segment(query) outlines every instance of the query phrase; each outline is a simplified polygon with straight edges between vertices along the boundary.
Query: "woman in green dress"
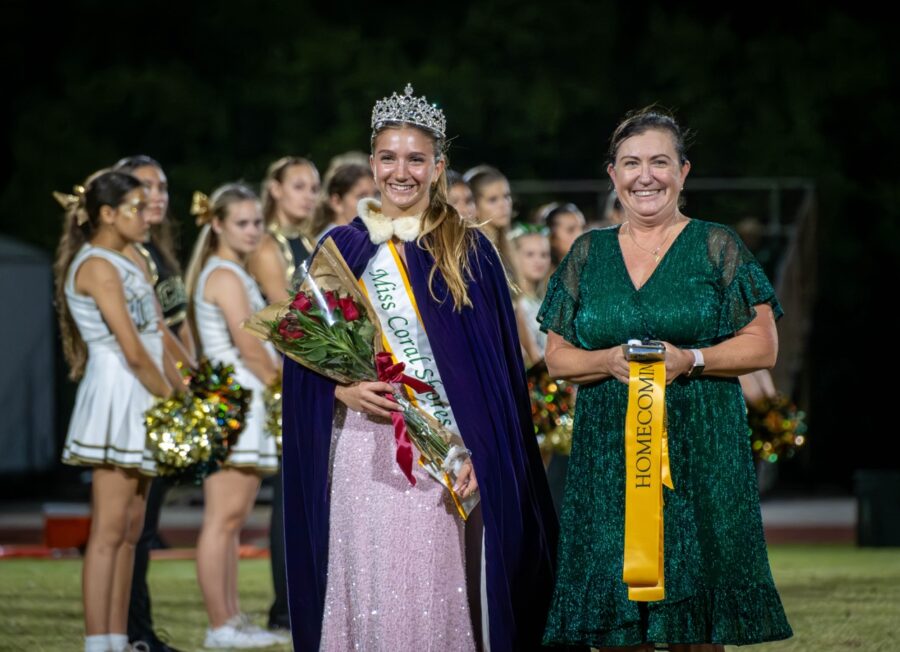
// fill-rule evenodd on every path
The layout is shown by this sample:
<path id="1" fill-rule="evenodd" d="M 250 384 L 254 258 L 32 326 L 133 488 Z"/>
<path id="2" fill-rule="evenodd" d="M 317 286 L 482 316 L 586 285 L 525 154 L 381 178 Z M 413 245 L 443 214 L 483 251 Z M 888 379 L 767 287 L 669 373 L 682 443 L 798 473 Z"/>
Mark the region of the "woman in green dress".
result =
<path id="1" fill-rule="evenodd" d="M 652 650 L 656 644 L 682 651 L 722 650 L 724 644 L 747 644 L 787 638 L 792 635 L 769 569 L 739 375 L 774 366 L 777 352 L 776 320 L 782 313 L 773 289 L 757 262 L 729 227 L 686 217 L 680 210 L 680 194 L 690 169 L 681 129 L 670 115 L 651 108 L 629 115 L 612 135 L 607 171 L 624 208 L 625 223 L 580 236 L 552 278 L 539 318 L 549 335 L 545 361 L 554 376 L 580 383 L 569 472 L 562 511 L 557 583 L 545 634 L 545 643 L 581 643 L 604 649 Z M 674 491 L 664 489 L 664 562 L 665 598 L 654 602 L 631 601 L 622 579 L 625 497 L 624 435 L 629 369 L 621 345 L 632 338 L 662 340 L 666 348 L 668 447 Z"/>

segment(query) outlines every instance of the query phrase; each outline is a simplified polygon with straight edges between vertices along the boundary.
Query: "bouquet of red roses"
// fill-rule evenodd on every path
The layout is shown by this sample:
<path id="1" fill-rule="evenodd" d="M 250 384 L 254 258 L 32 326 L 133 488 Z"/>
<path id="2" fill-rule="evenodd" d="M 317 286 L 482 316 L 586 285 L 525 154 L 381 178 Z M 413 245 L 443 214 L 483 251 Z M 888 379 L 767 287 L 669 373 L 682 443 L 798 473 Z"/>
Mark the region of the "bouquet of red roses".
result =
<path id="1" fill-rule="evenodd" d="M 419 465 L 450 491 L 459 513 L 464 520 L 479 502 L 477 492 L 463 500 L 453 489 L 459 472 L 470 456 L 460 436 L 444 427 L 434 418 L 415 404 L 404 386 L 419 392 L 431 391 L 430 386 L 403 373 L 405 364 L 396 362 L 382 347 L 382 331 L 378 317 L 333 241 L 328 237 L 319 247 L 306 273 L 289 301 L 271 305 L 254 315 L 244 324 L 244 328 L 259 338 L 270 342 L 286 356 L 306 367 L 341 384 L 378 380 L 392 384 L 396 389 L 390 396 L 403 410 L 391 413 L 397 442 L 397 461 L 411 483 L 416 482 L 412 472 L 412 448 L 402 442 L 410 441 L 420 453 Z"/>

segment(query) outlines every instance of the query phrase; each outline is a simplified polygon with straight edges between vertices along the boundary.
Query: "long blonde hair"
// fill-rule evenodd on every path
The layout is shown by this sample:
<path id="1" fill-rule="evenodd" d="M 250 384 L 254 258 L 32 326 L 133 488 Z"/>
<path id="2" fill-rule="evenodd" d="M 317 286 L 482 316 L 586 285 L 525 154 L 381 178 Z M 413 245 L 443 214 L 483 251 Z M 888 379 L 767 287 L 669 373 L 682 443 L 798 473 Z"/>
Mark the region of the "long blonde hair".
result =
<path id="1" fill-rule="evenodd" d="M 409 127 L 418 129 L 433 141 L 436 161 L 444 160 L 445 165 L 437 180 L 433 183 L 430 193 L 430 201 L 422 216 L 422 229 L 416 243 L 431 255 L 435 262 L 428 275 L 429 292 L 434 300 L 441 302 L 434 289 L 434 281 L 437 270 L 442 275 L 453 300 L 456 312 L 473 305 L 468 292 L 468 281 L 473 277 L 469 252 L 475 248 L 476 238 L 471 226 L 462 220 L 455 208 L 449 203 L 446 171 L 449 165 L 445 149 L 445 141 L 429 131 L 409 123 L 388 123 L 373 133 L 371 140 L 373 152 L 376 137 L 386 129 Z"/>
<path id="2" fill-rule="evenodd" d="M 57 311 L 64 356 L 70 368 L 69 378 L 76 381 L 83 375 L 87 360 L 87 346 L 80 333 L 69 309 L 65 287 L 70 266 L 78 252 L 98 230 L 100 209 L 104 206 L 117 207 L 129 192 L 142 186 L 141 182 L 130 174 L 103 169 L 89 176 L 82 186 L 76 186 L 74 196 L 54 192 L 54 196 L 65 209 L 63 232 L 57 249 L 54 265 L 55 305 Z"/>
<path id="3" fill-rule="evenodd" d="M 231 204 L 249 200 L 259 201 L 258 196 L 250 187 L 242 183 L 229 183 L 218 187 L 209 198 L 198 192 L 194 194 L 191 211 L 195 216 L 197 225 L 202 227 L 194 246 L 185 277 L 187 300 L 187 319 L 197 352 L 203 352 L 196 321 L 195 293 L 198 280 L 205 264 L 218 247 L 219 239 L 211 225 L 214 218 L 224 222 Z"/>

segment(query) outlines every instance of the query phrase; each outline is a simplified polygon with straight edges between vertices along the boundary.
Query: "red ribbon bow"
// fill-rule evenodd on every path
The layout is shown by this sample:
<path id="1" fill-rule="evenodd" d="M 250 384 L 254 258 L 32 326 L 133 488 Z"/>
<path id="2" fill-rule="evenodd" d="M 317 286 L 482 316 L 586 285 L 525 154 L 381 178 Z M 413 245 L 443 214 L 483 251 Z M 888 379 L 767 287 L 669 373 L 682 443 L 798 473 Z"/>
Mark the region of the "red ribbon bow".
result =
<path id="1" fill-rule="evenodd" d="M 379 381 L 395 384 L 399 383 L 410 387 L 417 393 L 433 391 L 433 387 L 413 377 L 404 374 L 405 366 L 404 362 L 394 363 L 392 355 L 387 352 L 379 352 L 375 358 L 375 366 Z M 391 415 L 396 445 L 396 455 L 395 459 L 412 486 L 416 486 L 416 480 L 413 474 L 413 445 L 408 435 L 406 425 L 401 412 L 392 410 Z M 391 394 L 385 394 L 391 400 L 395 400 Z"/>

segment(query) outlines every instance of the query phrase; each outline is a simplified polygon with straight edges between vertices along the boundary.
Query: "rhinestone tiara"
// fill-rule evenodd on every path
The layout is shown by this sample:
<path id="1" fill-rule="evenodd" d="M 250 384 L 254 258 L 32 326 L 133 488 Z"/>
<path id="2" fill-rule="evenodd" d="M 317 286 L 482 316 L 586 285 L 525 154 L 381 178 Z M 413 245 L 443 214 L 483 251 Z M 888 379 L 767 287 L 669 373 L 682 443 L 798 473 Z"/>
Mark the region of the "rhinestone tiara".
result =
<path id="1" fill-rule="evenodd" d="M 372 112 L 371 125 L 373 132 L 390 123 L 407 123 L 427 130 L 441 138 L 445 138 L 446 119 L 442 110 L 438 108 L 436 104 L 429 104 L 425 96 L 417 97 L 413 96 L 413 86 L 408 83 L 404 90 L 404 95 L 400 96 L 396 92 L 392 95 L 376 102 Z"/>

